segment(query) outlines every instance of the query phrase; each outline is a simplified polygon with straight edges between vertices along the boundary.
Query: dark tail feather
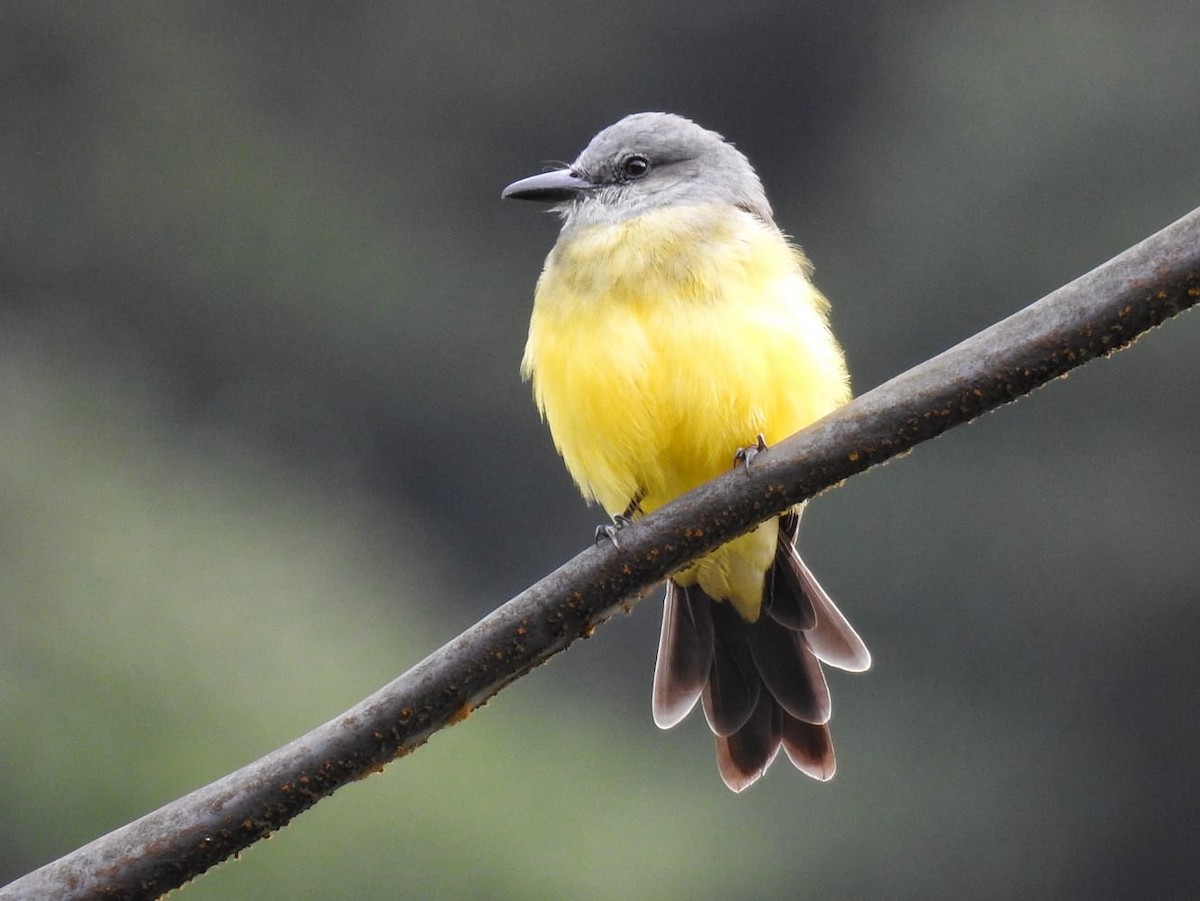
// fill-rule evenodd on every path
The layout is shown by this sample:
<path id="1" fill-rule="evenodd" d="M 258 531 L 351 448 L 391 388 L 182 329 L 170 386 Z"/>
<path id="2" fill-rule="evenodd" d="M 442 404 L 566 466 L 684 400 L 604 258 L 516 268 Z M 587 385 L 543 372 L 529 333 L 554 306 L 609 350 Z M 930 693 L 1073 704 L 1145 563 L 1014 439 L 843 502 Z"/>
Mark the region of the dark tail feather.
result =
<path id="1" fill-rule="evenodd" d="M 804 588 L 804 582 L 796 568 L 788 564 L 785 543 L 791 548 L 791 542 L 781 534 L 779 545 L 776 551 L 775 565 L 770 570 L 765 588 L 764 609 L 775 621 L 793 631 L 804 632 L 812 630 L 818 623 L 817 614 Z"/>
<path id="2" fill-rule="evenodd" d="M 837 668 L 852 672 L 863 672 L 871 666 L 871 655 L 865 644 L 820 585 L 794 547 L 800 521 L 798 513 L 790 513 L 782 518 L 773 574 L 767 581 L 768 590 L 776 592 L 764 605 L 770 615 L 783 625 L 803 631 L 809 646 L 819 660 Z M 790 610 L 808 604 L 813 614 L 813 625 L 794 626 L 789 620 Z M 784 612 L 782 618 L 777 611 Z"/>
<path id="3" fill-rule="evenodd" d="M 702 695 L 704 710 L 711 730 L 718 736 L 730 736 L 742 729 L 751 718 L 763 692 L 762 683 L 750 649 L 749 626 L 728 603 L 716 603 L 697 586 L 688 589 L 690 593 L 707 601 L 711 612 L 713 624 L 713 657 L 708 680 Z"/>
<path id="4" fill-rule="evenodd" d="M 819 661 L 807 645 L 805 635 L 780 626 L 768 617 L 760 617 L 760 621 L 748 628 L 753 659 L 762 682 L 785 712 L 792 717 L 811 724 L 827 723 L 831 714 L 831 701 L 828 687 Z"/>
<path id="5" fill-rule="evenodd" d="M 829 727 L 825 724 L 815 725 L 791 718 L 785 718 L 782 729 L 782 744 L 788 758 L 795 767 L 807 775 L 820 781 L 827 781 L 832 778 L 836 770 L 836 760 Z"/>
<path id="6" fill-rule="evenodd" d="M 668 581 L 653 688 L 652 710 L 655 724 L 664 729 L 674 726 L 691 711 L 706 685 L 712 664 L 714 643 L 711 602 L 701 591 L 693 601 L 687 589 Z"/>
<path id="7" fill-rule="evenodd" d="M 750 718 L 739 730 L 728 736 L 717 736 L 716 741 L 717 762 L 720 775 L 729 789 L 735 792 L 740 792 L 751 785 L 764 774 L 777 755 L 781 744 L 783 715 L 767 691 L 762 691 Z"/>
<path id="8" fill-rule="evenodd" d="M 793 547 L 799 518 L 791 514 L 783 519 L 775 562 L 765 581 L 763 613 L 754 624 L 743 620 L 730 603 L 716 601 L 698 587 L 668 583 L 653 695 L 654 719 L 664 729 L 681 721 L 702 696 L 707 720 L 716 737 L 717 762 L 722 779 L 731 790 L 741 792 L 762 776 L 782 746 L 792 764 L 809 776 L 824 781 L 834 776 L 836 762 L 828 724 L 831 708 L 829 693 L 820 662 L 853 671 L 866 670 L 872 660 L 863 642 L 822 589 Z"/>

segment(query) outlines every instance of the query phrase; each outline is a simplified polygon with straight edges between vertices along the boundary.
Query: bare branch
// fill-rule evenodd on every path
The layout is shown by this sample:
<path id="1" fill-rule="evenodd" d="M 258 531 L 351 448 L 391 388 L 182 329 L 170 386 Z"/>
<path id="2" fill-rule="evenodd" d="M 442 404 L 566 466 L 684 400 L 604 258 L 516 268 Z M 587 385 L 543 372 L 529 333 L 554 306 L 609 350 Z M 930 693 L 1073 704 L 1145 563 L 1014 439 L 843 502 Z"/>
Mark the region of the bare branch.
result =
<path id="1" fill-rule="evenodd" d="M 2 898 L 147 897 L 175 888 L 266 835 L 349 781 L 360 779 L 424 743 L 433 732 L 462 719 L 506 685 L 571 644 L 687 562 L 782 510 L 943 432 L 1022 395 L 1089 360 L 1122 349 L 1141 334 L 1200 301 L 1200 209 L 1017 314 L 864 395 L 818 423 L 756 457 L 753 467 L 729 472 L 622 531 L 619 551 L 608 543 L 589 548 L 352 709 L 271 754 L 69 854 L 0 890 Z"/>

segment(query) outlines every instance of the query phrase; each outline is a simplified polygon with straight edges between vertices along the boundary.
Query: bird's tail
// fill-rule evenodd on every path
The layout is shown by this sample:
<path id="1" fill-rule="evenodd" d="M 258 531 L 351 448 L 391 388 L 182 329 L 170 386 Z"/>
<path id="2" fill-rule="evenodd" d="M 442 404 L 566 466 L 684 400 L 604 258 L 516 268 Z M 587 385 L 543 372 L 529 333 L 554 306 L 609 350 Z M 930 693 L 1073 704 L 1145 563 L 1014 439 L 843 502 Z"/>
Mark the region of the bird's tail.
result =
<path id="1" fill-rule="evenodd" d="M 763 775 L 782 747 L 795 767 L 822 782 L 833 777 L 836 764 L 828 723 L 831 712 L 830 697 L 821 662 L 855 673 L 870 668 L 870 651 L 813 576 L 794 547 L 800 516 L 791 512 L 782 519 L 775 559 L 765 578 L 762 610 L 756 622 L 745 621 L 730 603 L 714 600 L 697 585 L 685 586 L 668 580 L 653 692 L 653 718 L 662 729 L 676 725 L 701 698 L 706 718 L 716 738 L 718 768 L 726 786 L 738 793 Z"/>

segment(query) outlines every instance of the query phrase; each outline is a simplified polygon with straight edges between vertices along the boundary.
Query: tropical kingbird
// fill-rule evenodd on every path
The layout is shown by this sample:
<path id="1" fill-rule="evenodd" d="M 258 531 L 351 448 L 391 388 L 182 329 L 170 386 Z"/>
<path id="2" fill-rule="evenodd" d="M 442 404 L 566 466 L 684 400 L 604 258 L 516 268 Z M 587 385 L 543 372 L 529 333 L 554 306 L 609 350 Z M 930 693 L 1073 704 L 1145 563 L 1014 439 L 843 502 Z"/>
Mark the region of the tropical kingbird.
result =
<path id="1" fill-rule="evenodd" d="M 845 403 L 851 397 L 844 356 L 828 325 L 828 303 L 809 280 L 811 264 L 777 227 L 759 179 L 745 156 L 721 136 L 677 115 L 639 112 L 599 132 L 570 166 L 516 181 L 501 196 L 549 202 L 565 221 L 538 281 L 522 370 L 567 467 L 586 499 L 597 501 L 618 522 L 644 515 L 718 474 L 763 444 L 779 441 Z M 727 787 L 739 792 L 760 778 L 782 747 L 796 768 L 820 780 L 833 777 L 835 758 L 828 725 L 832 705 L 820 662 L 855 672 L 870 667 L 869 651 L 803 563 L 794 546 L 801 511 L 798 507 L 713 551 L 669 578 L 653 690 L 653 719 L 663 729 L 679 723 L 700 699 L 716 741 L 718 768 Z"/>

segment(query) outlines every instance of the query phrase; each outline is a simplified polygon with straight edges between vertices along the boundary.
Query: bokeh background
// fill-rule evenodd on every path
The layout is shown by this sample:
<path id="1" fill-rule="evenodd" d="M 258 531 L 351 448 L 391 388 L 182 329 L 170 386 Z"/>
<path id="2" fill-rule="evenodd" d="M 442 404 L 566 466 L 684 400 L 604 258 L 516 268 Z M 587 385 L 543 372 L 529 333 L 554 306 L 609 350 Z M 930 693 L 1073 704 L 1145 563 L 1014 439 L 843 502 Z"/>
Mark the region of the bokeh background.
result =
<path id="1" fill-rule="evenodd" d="M 534 281 L 557 224 L 533 206 L 499 202 L 506 182 L 572 157 L 595 131 L 631 110 L 676 110 L 728 135 L 757 163 L 782 224 L 813 257 L 860 392 L 953 344 L 1103 261 L 1200 204 L 1200 10 L 1194 2 L 1108 3 L 528 2 L 524 3 L 36 2 L 0 7 L 0 883 L 17 876 L 283 743 L 356 702 L 587 544 L 600 515 L 577 499 L 517 374 Z M 876 653 L 870 674 L 833 677 L 839 776 L 820 786 L 779 765 L 740 798 L 722 788 L 701 718 L 660 734 L 647 709 L 659 610 L 657 597 L 603 628 L 383 774 L 351 786 L 187 889 L 187 898 L 457 897 L 1170 897 L 1200 892 L 1200 732 L 1195 709 L 1200 686 L 1200 316 L 1188 314 L 1106 360 L 827 494 L 806 516 L 805 555 Z"/>

